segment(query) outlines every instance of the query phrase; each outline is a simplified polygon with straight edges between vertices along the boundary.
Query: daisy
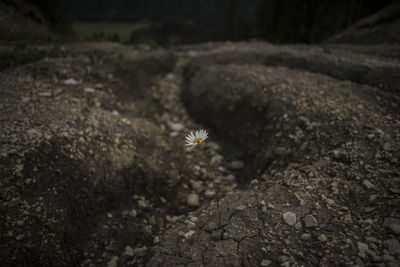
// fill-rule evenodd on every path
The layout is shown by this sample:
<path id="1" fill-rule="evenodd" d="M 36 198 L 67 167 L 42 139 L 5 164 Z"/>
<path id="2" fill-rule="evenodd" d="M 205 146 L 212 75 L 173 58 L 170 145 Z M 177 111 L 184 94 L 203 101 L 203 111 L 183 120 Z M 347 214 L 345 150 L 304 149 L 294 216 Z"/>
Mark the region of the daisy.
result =
<path id="1" fill-rule="evenodd" d="M 190 146 L 191 148 L 192 149 L 203 142 L 204 141 L 208 138 L 208 132 L 205 130 L 202 129 L 195 132 L 196 133 L 191 132 L 186 138 L 186 142 L 185 146 Z"/>
<path id="2" fill-rule="evenodd" d="M 207 156 L 205 152 L 200 144 L 208 138 L 208 133 L 206 130 L 200 129 L 202 130 L 197 130 L 195 133 L 191 132 L 186 138 L 186 142 L 185 146 L 190 146 L 191 148 L 192 149 L 198 145 L 200 145 L 199 146 L 204 157 L 204 159 L 207 165 L 212 183 L 214 188 L 217 207 L 218 215 L 218 228 L 221 229 L 222 227 L 222 221 L 221 210 L 219 204 L 219 196 L 210 164 Z"/>

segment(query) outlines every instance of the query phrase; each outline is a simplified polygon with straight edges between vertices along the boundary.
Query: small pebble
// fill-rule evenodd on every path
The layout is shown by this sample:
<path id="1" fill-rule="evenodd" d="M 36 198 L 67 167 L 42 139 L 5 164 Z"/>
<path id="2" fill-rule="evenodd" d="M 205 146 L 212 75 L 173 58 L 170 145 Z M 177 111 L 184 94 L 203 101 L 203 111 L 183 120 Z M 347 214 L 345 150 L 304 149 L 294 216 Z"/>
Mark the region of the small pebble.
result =
<path id="1" fill-rule="evenodd" d="M 113 256 L 109 262 L 108 261 L 107 267 L 117 267 L 118 262 L 119 258 L 120 257 L 114 256 Z"/>
<path id="2" fill-rule="evenodd" d="M 277 147 L 274 149 L 274 153 L 282 157 L 289 155 L 291 152 L 290 150 L 284 147 Z"/>
<path id="3" fill-rule="evenodd" d="M 66 85 L 76 85 L 80 83 L 76 80 L 72 78 L 70 78 L 65 80 L 62 82 Z"/>
<path id="4" fill-rule="evenodd" d="M 392 256 L 388 254 L 384 254 L 382 258 L 384 262 L 391 262 L 395 261 L 395 258 Z"/>
<path id="5" fill-rule="evenodd" d="M 368 189 L 373 189 L 376 187 L 368 180 L 364 180 L 362 184 L 364 184 L 362 185 Z"/>
<path id="6" fill-rule="evenodd" d="M 230 168 L 233 170 L 240 170 L 244 168 L 244 162 L 242 161 L 233 161 L 232 163 L 231 161 Z"/>
<path id="7" fill-rule="evenodd" d="M 358 242 L 357 245 L 357 247 L 359 251 L 358 255 L 362 258 L 365 259 L 366 255 L 366 253 L 369 249 L 368 245 L 367 244 L 362 242 Z"/>
<path id="8" fill-rule="evenodd" d="M 327 241 L 327 237 L 323 234 L 322 234 L 318 236 L 318 240 L 322 242 L 326 242 Z"/>
<path id="9" fill-rule="evenodd" d="M 95 89 L 93 88 L 92 88 L 86 87 L 88 88 L 84 88 L 84 92 L 89 93 L 95 93 Z"/>
<path id="10" fill-rule="evenodd" d="M 272 263 L 272 261 L 265 259 L 264 258 L 260 264 L 260 266 L 265 267 L 270 266 Z"/>
<path id="11" fill-rule="evenodd" d="M 385 240 L 384 243 L 385 248 L 392 254 L 400 254 L 400 244 L 398 240 L 394 239 L 387 239 L 389 240 Z"/>
<path id="12" fill-rule="evenodd" d="M 238 211 L 242 211 L 246 210 L 247 207 L 244 205 L 240 205 L 236 207 L 237 212 Z"/>
<path id="13" fill-rule="evenodd" d="M 289 261 L 289 257 L 285 255 L 281 255 L 279 258 L 279 261 L 283 263 L 288 262 Z"/>
<path id="14" fill-rule="evenodd" d="M 196 231 L 191 230 L 183 235 L 185 236 L 183 237 L 187 238 L 191 237 L 195 232 Z"/>
<path id="15" fill-rule="evenodd" d="M 304 219 L 305 223 L 305 226 L 308 227 L 316 227 L 318 224 L 317 219 L 311 214 L 307 214 Z"/>
<path id="16" fill-rule="evenodd" d="M 208 198 L 210 198 L 214 196 L 215 195 L 215 191 L 211 189 L 207 189 L 204 193 L 204 196 Z"/>
<path id="17" fill-rule="evenodd" d="M 296 224 L 296 214 L 290 211 L 283 213 L 283 215 L 282 215 L 284 220 L 287 224 L 292 226 Z"/>
<path id="18" fill-rule="evenodd" d="M 305 233 L 304 232 L 301 236 L 301 239 L 304 240 L 310 240 L 311 238 L 311 234 Z"/>
<path id="19" fill-rule="evenodd" d="M 130 256 L 128 257 L 133 257 L 134 255 L 134 251 L 132 247 L 128 246 L 125 248 L 125 255 Z"/>
<path id="20" fill-rule="evenodd" d="M 141 257 L 145 256 L 148 250 L 149 249 L 145 246 L 142 247 L 134 249 L 135 256 L 136 255 L 138 256 Z"/>
<path id="21" fill-rule="evenodd" d="M 385 218 L 384 221 L 384 226 L 390 229 L 396 234 L 400 234 L 400 220 L 393 218 Z"/>
<path id="22" fill-rule="evenodd" d="M 188 205 L 194 207 L 199 205 L 199 196 L 197 194 L 193 193 L 194 194 L 189 194 L 187 197 L 187 201 Z"/>

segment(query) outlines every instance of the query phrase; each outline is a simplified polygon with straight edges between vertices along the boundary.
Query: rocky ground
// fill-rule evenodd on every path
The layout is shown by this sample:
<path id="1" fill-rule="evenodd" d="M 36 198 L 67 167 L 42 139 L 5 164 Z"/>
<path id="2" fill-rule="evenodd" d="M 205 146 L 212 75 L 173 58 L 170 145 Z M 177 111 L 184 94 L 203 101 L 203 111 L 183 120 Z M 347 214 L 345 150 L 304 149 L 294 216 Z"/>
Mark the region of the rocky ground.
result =
<path id="1" fill-rule="evenodd" d="M 0 264 L 5 265 L 159 266 L 400 266 L 400 202 L 400 114 L 399 110 L 400 50 L 399 46 L 275 46 L 264 43 L 210 43 L 162 50 L 106 44 L 33 45 L 29 46 L 3 44 L 0 49 L 1 167 L 0 193 L 1 224 L 0 241 Z M 210 133 L 210 138 L 204 143 L 220 190 L 223 227 L 217 228 L 215 194 L 200 152 L 182 147 L 188 132 L 205 127 Z"/>

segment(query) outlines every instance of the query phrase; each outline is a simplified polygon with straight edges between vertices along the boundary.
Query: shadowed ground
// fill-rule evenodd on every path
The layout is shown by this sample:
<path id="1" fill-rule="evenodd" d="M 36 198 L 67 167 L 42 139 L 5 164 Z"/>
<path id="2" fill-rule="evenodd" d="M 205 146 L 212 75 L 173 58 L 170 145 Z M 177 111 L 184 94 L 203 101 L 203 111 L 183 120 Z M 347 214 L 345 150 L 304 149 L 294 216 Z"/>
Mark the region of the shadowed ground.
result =
<path id="1" fill-rule="evenodd" d="M 7 60 L 1 67 L 1 176 L 1 263 L 8 265 L 90 265 L 207 266 L 344 265 L 366 265 L 395 266 L 400 259 L 399 168 L 399 85 L 400 77 L 399 48 L 395 46 L 347 46 L 334 45 L 312 46 L 276 46 L 265 43 L 213 43 L 178 47 L 173 50 L 148 50 L 104 43 L 57 46 L 29 46 L 31 53 L 22 54 L 16 59 L 11 57 L 20 47 L 4 45 L 0 51 Z M 221 194 L 224 225 L 222 229 L 216 229 L 216 210 L 211 182 L 198 152 L 183 149 L 184 139 L 191 129 L 207 128 L 211 138 L 205 143 Z"/>

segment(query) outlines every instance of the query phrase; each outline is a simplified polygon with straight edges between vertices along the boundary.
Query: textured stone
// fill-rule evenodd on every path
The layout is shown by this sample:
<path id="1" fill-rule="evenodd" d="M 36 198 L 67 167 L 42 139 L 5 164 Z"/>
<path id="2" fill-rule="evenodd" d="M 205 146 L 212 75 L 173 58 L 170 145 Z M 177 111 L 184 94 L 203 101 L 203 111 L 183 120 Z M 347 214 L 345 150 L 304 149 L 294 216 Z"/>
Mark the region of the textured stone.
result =
<path id="1" fill-rule="evenodd" d="M 304 240 L 310 240 L 311 238 L 311 234 L 305 233 L 304 232 L 301 236 L 301 239 Z"/>
<path id="2" fill-rule="evenodd" d="M 283 213 L 282 218 L 283 216 L 284 221 L 289 225 L 294 226 L 296 223 L 296 214 L 290 211 Z"/>
<path id="3" fill-rule="evenodd" d="M 385 218 L 384 221 L 384 226 L 392 230 L 394 233 L 399 234 L 400 234 L 400 220 L 393 218 Z"/>
<path id="4" fill-rule="evenodd" d="M 374 186 L 369 180 L 364 180 L 362 184 L 364 184 L 362 185 L 368 189 L 373 189 L 375 188 L 375 184 Z"/>
<path id="5" fill-rule="evenodd" d="M 305 227 L 316 227 L 318 224 L 317 219 L 311 214 L 307 214 L 304 219 L 305 223 Z"/>
<path id="6" fill-rule="evenodd" d="M 327 240 L 327 238 L 325 234 L 322 234 L 318 236 L 318 240 L 322 242 L 326 242 Z"/>
<path id="7" fill-rule="evenodd" d="M 108 261 L 107 267 L 117 267 L 119 259 L 119 257 L 117 256 L 113 256 L 109 262 Z"/>
<path id="8" fill-rule="evenodd" d="M 244 162 L 242 161 L 233 161 L 232 163 L 231 161 L 230 168 L 233 170 L 240 170 L 244 168 Z"/>
<path id="9" fill-rule="evenodd" d="M 369 249 L 368 245 L 365 243 L 361 242 L 357 242 L 357 247 L 359 251 L 358 255 L 362 258 L 364 259 L 366 257 L 366 253 Z"/>
<path id="10" fill-rule="evenodd" d="M 128 246 L 125 248 L 125 255 L 130 256 L 128 257 L 133 257 L 134 255 L 134 251 L 132 247 Z"/>
<path id="11" fill-rule="evenodd" d="M 194 194 L 189 194 L 187 197 L 187 202 L 189 206 L 193 206 L 194 207 L 199 205 L 199 196 L 197 194 L 193 193 Z"/>
<path id="12" fill-rule="evenodd" d="M 272 263 L 272 261 L 265 259 L 264 258 L 260 264 L 260 266 L 265 267 L 270 266 Z"/>

